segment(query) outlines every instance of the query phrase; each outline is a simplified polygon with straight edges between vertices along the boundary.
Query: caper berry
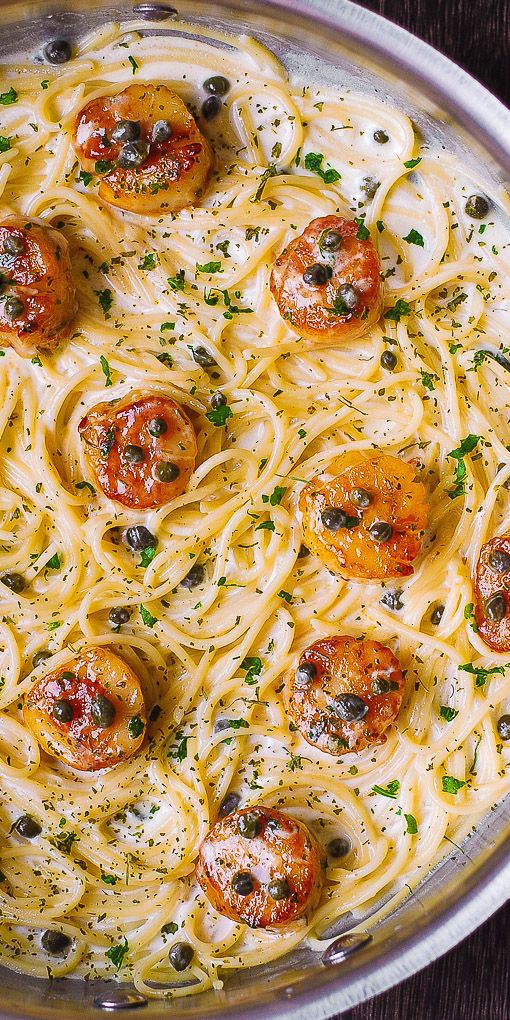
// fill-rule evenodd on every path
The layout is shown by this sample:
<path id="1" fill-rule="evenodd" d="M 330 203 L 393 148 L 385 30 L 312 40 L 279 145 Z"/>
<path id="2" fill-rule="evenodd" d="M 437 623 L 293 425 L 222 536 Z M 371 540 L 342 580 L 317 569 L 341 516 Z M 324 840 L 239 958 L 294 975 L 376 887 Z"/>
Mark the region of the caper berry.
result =
<path id="1" fill-rule="evenodd" d="M 375 179 L 371 177 L 367 177 L 362 180 L 360 187 L 361 190 L 366 196 L 369 200 L 373 199 L 377 191 L 380 186 L 380 182 Z"/>
<path id="2" fill-rule="evenodd" d="M 14 572 L 9 572 L 0 576 L 0 579 L 5 586 L 17 594 L 23 592 L 26 586 L 25 578 L 21 574 Z"/>
<path id="3" fill-rule="evenodd" d="M 110 700 L 101 694 L 95 694 L 91 702 L 90 711 L 92 720 L 96 726 L 102 729 L 107 729 L 112 725 L 115 719 L 116 713 L 115 707 Z"/>
<path id="4" fill-rule="evenodd" d="M 129 142 L 136 141 L 140 138 L 141 130 L 141 126 L 139 121 L 127 120 L 121 120 L 116 124 L 111 133 L 111 139 L 115 142 L 125 143 Z"/>
<path id="5" fill-rule="evenodd" d="M 345 314 L 353 311 L 357 308 L 359 300 L 359 294 L 357 290 L 353 285 L 347 283 L 342 285 L 337 289 L 335 301 L 345 308 Z"/>
<path id="6" fill-rule="evenodd" d="M 331 267 L 320 263 L 316 263 L 304 269 L 303 276 L 303 282 L 311 286 L 321 286 L 327 283 L 327 281 L 332 277 L 332 271 Z"/>
<path id="7" fill-rule="evenodd" d="M 177 971 L 185 971 L 190 964 L 194 955 L 194 948 L 188 943 L 184 942 L 174 943 L 168 954 L 171 966 Z"/>
<path id="8" fill-rule="evenodd" d="M 380 543 L 384 543 L 390 540 L 393 534 L 393 527 L 387 522 L 375 522 L 367 529 L 373 541 Z"/>
<path id="9" fill-rule="evenodd" d="M 400 611 L 403 607 L 403 603 L 401 599 L 402 591 L 397 589 L 393 591 L 387 591 L 381 598 L 381 603 L 391 610 L 394 611 Z"/>
<path id="10" fill-rule="evenodd" d="M 117 166 L 122 169 L 140 168 L 148 158 L 150 150 L 149 143 L 140 139 L 124 144 L 117 158 Z"/>
<path id="11" fill-rule="evenodd" d="M 230 83 L 228 79 L 221 75 L 215 75 L 205 80 L 203 84 L 204 90 L 209 92 L 213 95 L 222 96 L 226 95 L 230 89 Z"/>
<path id="12" fill-rule="evenodd" d="M 240 834 L 242 836 L 249 839 L 255 838 L 260 835 L 262 828 L 262 824 L 258 815 L 253 812 L 247 812 L 240 815 L 237 822 L 237 827 Z"/>
<path id="13" fill-rule="evenodd" d="M 180 474 L 180 468 L 175 463 L 168 461 L 161 461 L 156 468 L 156 475 L 159 481 L 166 483 L 170 483 L 176 480 Z"/>
<path id="14" fill-rule="evenodd" d="M 351 845 L 349 841 L 346 837 L 334 837 L 327 845 L 327 852 L 330 857 L 337 858 L 345 857 L 351 850 Z"/>
<path id="15" fill-rule="evenodd" d="M 491 551 L 488 562 L 489 562 L 490 567 L 498 573 L 505 573 L 510 572 L 510 555 L 502 550 L 496 548 Z"/>
<path id="16" fill-rule="evenodd" d="M 500 717 L 497 722 L 497 730 L 500 737 L 505 741 L 510 740 L 510 715 L 506 714 Z"/>
<path id="17" fill-rule="evenodd" d="M 24 304 L 18 297 L 11 295 L 6 298 L 4 304 L 4 310 L 6 317 L 10 320 L 14 320 L 18 318 L 23 314 L 24 308 Z"/>
<path id="18" fill-rule="evenodd" d="M 468 216 L 474 219 L 482 219 L 487 216 L 490 208 L 489 201 L 482 195 L 474 194 L 469 197 L 465 205 L 465 211 Z"/>
<path id="19" fill-rule="evenodd" d="M 333 708 L 336 714 L 341 719 L 346 722 L 355 722 L 360 721 L 365 717 L 368 712 L 368 706 L 362 698 L 355 694 L 348 693 L 337 696 L 333 702 Z"/>
<path id="20" fill-rule="evenodd" d="M 357 487 L 350 492 L 350 500 L 356 508 L 364 509 L 368 507 L 372 501 L 372 495 L 365 489 Z"/>
<path id="21" fill-rule="evenodd" d="M 201 113 L 204 119 L 208 121 L 216 117 L 220 111 L 222 106 L 221 99 L 215 95 L 211 95 L 202 103 Z"/>
<path id="22" fill-rule="evenodd" d="M 227 794 L 220 805 L 219 814 L 220 817 L 224 817 L 234 812 L 238 807 L 241 801 L 240 795 L 233 791 Z"/>
<path id="23" fill-rule="evenodd" d="M 432 625 L 437 626 L 441 621 L 442 617 L 444 613 L 445 607 L 443 604 L 438 604 L 434 609 L 430 617 Z"/>
<path id="24" fill-rule="evenodd" d="M 10 233 L 5 236 L 3 243 L 3 248 L 6 253 L 13 256 L 17 256 L 24 252 L 25 246 L 23 239 L 15 234 Z"/>
<path id="25" fill-rule="evenodd" d="M 319 242 L 319 248 L 326 251 L 333 252 L 341 248 L 342 244 L 342 236 L 340 232 L 332 229 L 323 232 Z"/>
<path id="26" fill-rule="evenodd" d="M 36 838 L 42 832 L 42 828 L 38 821 L 28 814 L 24 814 L 18 818 L 14 826 L 17 832 L 23 837 L 29 839 Z"/>
<path id="27" fill-rule="evenodd" d="M 277 901 L 288 898 L 290 894 L 290 889 L 288 881 L 285 879 L 274 879 L 269 882 L 267 887 L 269 895 L 275 900 Z"/>
<path id="28" fill-rule="evenodd" d="M 371 691 L 374 695 L 379 696 L 386 694 L 390 691 L 391 687 L 390 681 L 383 677 L 380 677 L 373 680 L 371 684 Z"/>
<path id="29" fill-rule="evenodd" d="M 108 622 L 113 627 L 119 627 L 126 623 L 130 620 L 131 612 L 125 607 L 122 606 L 118 607 L 112 607 L 108 614 Z"/>
<path id="30" fill-rule="evenodd" d="M 225 395 L 220 391 L 216 391 L 212 396 L 210 401 L 211 407 L 215 409 L 227 405 L 227 399 Z"/>
<path id="31" fill-rule="evenodd" d="M 324 526 L 330 531 L 335 532 L 347 526 L 348 515 L 341 509 L 334 507 L 327 507 L 321 514 L 321 520 Z"/>
<path id="32" fill-rule="evenodd" d="M 172 125 L 170 121 L 166 119 L 160 119 L 154 123 L 151 134 L 152 142 L 161 144 L 166 142 L 172 137 L 173 131 Z"/>
<path id="33" fill-rule="evenodd" d="M 500 622 L 506 615 L 506 599 L 504 593 L 501 592 L 493 594 L 485 603 L 484 610 L 484 615 L 489 622 L 496 623 Z"/>
<path id="34" fill-rule="evenodd" d="M 394 352 L 389 350 L 385 350 L 381 355 L 380 359 L 380 363 L 383 368 L 389 371 L 393 371 L 397 364 L 398 359 Z"/>
<path id="35" fill-rule="evenodd" d="M 46 952 L 52 955 L 61 955 L 70 947 L 72 940 L 68 935 L 60 931 L 53 929 L 46 929 L 41 936 L 41 946 Z"/>
<path id="36" fill-rule="evenodd" d="M 208 368 L 217 364 L 216 360 L 206 348 L 202 346 L 199 346 L 192 348 L 192 354 L 194 361 L 202 367 Z"/>
<path id="37" fill-rule="evenodd" d="M 145 452 L 139 445 L 127 444 L 124 448 L 122 454 L 125 461 L 131 464 L 139 464 L 145 462 Z"/>
<path id="38" fill-rule="evenodd" d="M 71 46 L 67 40 L 52 40 L 43 48 L 43 55 L 47 62 L 57 65 L 68 62 L 71 58 L 72 54 L 72 50 Z"/>
<path id="39" fill-rule="evenodd" d="M 144 525 L 138 525 L 127 528 L 125 534 L 125 539 L 130 548 L 136 551 L 140 551 L 148 548 L 156 544 L 156 538 Z"/>
<path id="40" fill-rule="evenodd" d="M 377 129 L 373 134 L 374 140 L 379 144 L 385 144 L 389 141 L 389 137 L 387 133 L 382 129 Z"/>
<path id="41" fill-rule="evenodd" d="M 295 674 L 295 684 L 300 687 L 305 687 L 314 681 L 317 675 L 317 668 L 312 662 L 306 662 L 299 664 Z"/>
<path id="42" fill-rule="evenodd" d="M 32 659 L 32 665 L 34 669 L 44 661 L 52 657 L 52 653 L 47 650 L 42 649 L 35 653 Z"/>
<path id="43" fill-rule="evenodd" d="M 254 885 L 254 880 L 252 876 L 249 872 L 238 872 L 233 877 L 231 885 L 234 891 L 239 896 L 244 897 L 248 895 L 253 891 Z"/>
<path id="44" fill-rule="evenodd" d="M 154 437 L 159 437 L 164 434 L 168 431 L 168 427 L 167 423 L 164 418 L 159 417 L 150 420 L 148 424 L 148 433 Z"/>
<path id="45" fill-rule="evenodd" d="M 205 575 L 205 569 L 203 565 L 199 563 L 195 563 L 180 582 L 181 586 L 189 590 L 191 590 L 199 585 L 203 583 Z"/>
<path id="46" fill-rule="evenodd" d="M 61 698 L 55 701 L 52 708 L 52 714 L 56 721 L 65 724 L 70 723 L 74 717 L 74 712 L 72 704 L 66 699 Z"/>

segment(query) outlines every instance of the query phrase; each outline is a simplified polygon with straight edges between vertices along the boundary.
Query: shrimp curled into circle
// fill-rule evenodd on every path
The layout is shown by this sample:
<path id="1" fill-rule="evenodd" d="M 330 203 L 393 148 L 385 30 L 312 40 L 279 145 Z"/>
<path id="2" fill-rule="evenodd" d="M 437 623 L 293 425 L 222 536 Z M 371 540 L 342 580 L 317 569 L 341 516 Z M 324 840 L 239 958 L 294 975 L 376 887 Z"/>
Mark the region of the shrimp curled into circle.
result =
<path id="1" fill-rule="evenodd" d="M 25 696 L 23 709 L 24 721 L 46 752 L 80 771 L 94 771 L 112 766 L 134 754 L 143 741 L 146 727 L 146 715 L 144 701 L 138 678 L 122 659 L 107 647 L 92 647 L 85 650 L 59 668 L 43 676 Z"/>
<path id="2" fill-rule="evenodd" d="M 337 215 L 315 218 L 300 236 L 290 242 L 274 263 L 270 279 L 270 287 L 282 316 L 293 330 L 306 340 L 308 348 L 337 345 L 363 336 L 378 321 L 382 308 L 382 287 L 378 254 L 369 237 L 360 237 L 360 228 L 355 221 Z"/>
<path id="3" fill-rule="evenodd" d="M 313 910 L 320 896 L 325 860 L 324 852 L 307 828 L 300 822 L 279 811 L 260 806 L 235 812 L 215 824 L 205 838 L 200 848 L 196 872 L 197 879 L 212 905 L 219 913 L 237 922 L 243 922 L 254 928 L 276 928 L 294 921 Z"/>
<path id="4" fill-rule="evenodd" d="M 502 535 L 492 539 L 482 546 L 476 569 L 476 575 L 474 589 L 474 611 L 476 627 L 481 638 L 492 650 L 499 652 L 510 652 L 510 535 Z"/>
<path id="5" fill-rule="evenodd" d="M 361 640 L 348 636 L 331 636 L 317 641 L 302 652 L 296 665 L 289 673 L 287 679 L 287 697 L 290 716 L 307 742 L 324 751 L 337 755 L 347 752 L 356 752 L 375 743 L 385 741 L 384 731 L 397 716 L 405 690 L 405 680 L 398 661 L 391 650 L 377 641 Z"/>
<path id="6" fill-rule="evenodd" d="M 423 534 L 428 522 L 428 505 L 424 486 L 416 477 L 413 466 L 393 456 L 379 452 L 352 451 L 337 458 L 329 470 L 333 476 L 327 481 L 317 478 L 308 483 L 300 493 L 298 505 L 302 515 L 304 543 L 332 571 L 347 579 L 381 579 L 407 576 L 413 573 L 412 563 L 420 553 Z"/>
<path id="7" fill-rule="evenodd" d="M 143 215 L 155 215 L 164 212 L 176 212 L 186 206 L 195 204 L 206 188 L 213 162 L 210 145 L 200 131 L 193 116 L 178 95 L 165 86 L 141 83 L 131 85 L 116 95 L 99 97 L 88 103 L 78 114 L 75 126 L 74 147 L 84 169 L 101 174 L 98 196 L 109 204 Z"/>

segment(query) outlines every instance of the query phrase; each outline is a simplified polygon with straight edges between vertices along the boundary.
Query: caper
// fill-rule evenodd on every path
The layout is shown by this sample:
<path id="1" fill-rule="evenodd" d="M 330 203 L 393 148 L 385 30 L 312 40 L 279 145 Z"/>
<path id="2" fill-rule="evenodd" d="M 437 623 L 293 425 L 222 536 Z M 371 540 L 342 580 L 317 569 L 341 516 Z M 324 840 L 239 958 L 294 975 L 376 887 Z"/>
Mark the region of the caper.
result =
<path id="1" fill-rule="evenodd" d="M 390 540 L 393 534 L 393 527 L 387 522 L 381 521 L 383 522 L 374 522 L 368 529 L 368 531 L 373 540 L 378 543 L 384 543 Z"/>
<path id="2" fill-rule="evenodd" d="M 115 707 L 110 700 L 101 694 L 95 694 L 91 702 L 90 711 L 92 720 L 96 726 L 102 729 L 107 729 L 112 725 L 115 719 L 116 713 Z"/>
<path id="3" fill-rule="evenodd" d="M 151 137 L 153 142 L 161 144 L 166 142 L 172 137 L 173 131 L 172 125 L 170 121 L 166 119 L 161 119 L 156 121 L 152 128 Z"/>
<path id="4" fill-rule="evenodd" d="M 215 95 L 211 95 L 202 103 L 201 113 L 204 119 L 208 121 L 216 117 L 220 111 L 222 106 L 220 98 Z"/>
<path id="5" fill-rule="evenodd" d="M 213 95 L 222 96 L 227 94 L 230 89 L 230 83 L 228 79 L 221 75 L 215 75 L 205 80 L 203 84 L 204 90 L 209 92 Z"/>
<path id="6" fill-rule="evenodd" d="M 510 715 L 506 714 L 500 717 L 497 722 L 497 730 L 500 737 L 505 741 L 510 740 Z"/>
<path id="7" fill-rule="evenodd" d="M 9 572 L 0 576 L 0 579 L 5 586 L 17 594 L 23 592 L 26 586 L 25 578 L 21 574 L 14 572 Z"/>
<path id="8" fill-rule="evenodd" d="M 380 696 L 386 694 L 390 691 L 391 687 L 390 681 L 383 677 L 378 677 L 371 682 L 371 692 L 376 696 Z"/>
<path id="9" fill-rule="evenodd" d="M 6 253 L 13 256 L 17 256 L 24 252 L 25 246 L 23 239 L 15 234 L 10 233 L 5 236 L 3 243 L 3 248 Z"/>
<path id="10" fill-rule="evenodd" d="M 491 568 L 498 573 L 505 573 L 510 572 L 510 555 L 502 550 L 496 548 L 491 551 L 488 561 Z"/>
<path id="11" fill-rule="evenodd" d="M 52 40 L 43 48 L 43 55 L 47 62 L 56 65 L 66 63 L 71 59 L 72 53 L 72 49 L 70 43 L 66 40 Z"/>
<path id="12" fill-rule="evenodd" d="M 306 545 L 302 544 L 301 543 L 297 556 L 298 560 L 299 559 L 307 558 L 310 554 L 310 551 Z"/>
<path id="13" fill-rule="evenodd" d="M 380 182 L 375 179 L 371 177 L 365 177 L 362 181 L 360 187 L 361 190 L 366 196 L 369 200 L 373 199 L 377 191 L 380 186 Z"/>
<path id="14" fill-rule="evenodd" d="M 42 662 L 52 657 L 52 654 L 49 650 L 42 649 L 35 653 L 32 659 L 32 664 L 33 668 L 37 668 Z"/>
<path id="15" fill-rule="evenodd" d="M 238 816 L 237 827 L 240 835 L 249 839 L 255 838 L 260 835 L 262 828 L 262 824 L 258 815 L 253 812 L 247 812 Z"/>
<path id="16" fill-rule="evenodd" d="M 355 694 L 349 693 L 337 696 L 333 702 L 333 708 L 337 716 L 346 722 L 355 722 L 360 721 L 365 717 L 368 712 L 368 706 L 362 698 Z"/>
<path id="17" fill-rule="evenodd" d="M 28 814 L 24 814 L 18 818 L 14 826 L 17 832 L 23 837 L 29 839 L 36 838 L 42 832 L 42 828 L 38 821 Z"/>
<path id="18" fill-rule="evenodd" d="M 317 675 L 317 667 L 311 662 L 304 662 L 299 665 L 295 674 L 295 684 L 300 687 L 305 687 L 314 681 Z"/>
<path id="19" fill-rule="evenodd" d="M 227 405 L 227 397 L 220 391 L 216 391 L 212 396 L 210 401 L 211 407 L 215 409 Z"/>
<path id="20" fill-rule="evenodd" d="M 72 940 L 68 935 L 60 931 L 53 929 L 46 929 L 41 936 L 41 946 L 46 952 L 52 955 L 61 955 L 70 947 Z"/>
<path id="21" fill-rule="evenodd" d="M 130 620 L 131 612 L 125 607 L 122 606 L 118 607 L 112 607 L 108 614 L 108 622 L 113 627 L 119 627 L 126 623 Z"/>
<path id="22" fill-rule="evenodd" d="M 303 282 L 311 286 L 321 286 L 327 283 L 332 275 L 332 270 L 330 266 L 319 263 L 314 263 L 314 264 L 306 268 L 303 273 Z"/>
<path id="23" fill-rule="evenodd" d="M 116 124 L 111 133 L 111 141 L 123 143 L 135 141 L 140 138 L 141 130 L 141 126 L 139 121 L 127 120 L 121 120 Z"/>
<path id="24" fill-rule="evenodd" d="M 132 142 L 127 142 L 121 149 L 117 158 L 117 166 L 122 169 L 140 168 L 148 158 L 150 150 L 149 143 L 140 139 Z"/>
<path id="25" fill-rule="evenodd" d="M 199 563 L 195 563 L 180 582 L 181 586 L 189 590 L 191 590 L 199 585 L 203 583 L 205 575 L 205 569 L 203 565 Z"/>
<path id="26" fill-rule="evenodd" d="M 484 615 L 489 622 L 496 623 L 500 622 L 506 615 L 506 599 L 504 593 L 498 592 L 493 595 L 485 602 L 484 611 Z"/>
<path id="27" fill-rule="evenodd" d="M 148 433 L 154 437 L 159 437 L 165 434 L 168 430 L 168 425 L 164 418 L 159 417 L 150 420 L 148 424 Z"/>
<path id="28" fill-rule="evenodd" d="M 402 590 L 387 591 L 381 598 L 381 603 L 391 610 L 394 611 L 400 611 L 403 607 L 403 603 L 401 599 Z"/>
<path id="29" fill-rule="evenodd" d="M 10 320 L 14 320 L 18 318 L 23 314 L 24 308 L 24 304 L 18 297 L 11 295 L 6 298 L 4 304 L 4 310 L 6 317 Z"/>
<path id="30" fill-rule="evenodd" d="M 206 348 L 202 346 L 199 346 L 192 348 L 192 354 L 194 361 L 202 367 L 208 368 L 217 364 L 216 360 Z"/>
<path id="31" fill-rule="evenodd" d="M 52 709 L 52 714 L 56 721 L 65 724 L 70 723 L 74 717 L 74 712 L 72 704 L 66 699 L 61 698 L 56 700 L 53 704 Z"/>
<path id="32" fill-rule="evenodd" d="M 327 507 L 321 514 L 321 520 L 324 526 L 330 531 L 335 532 L 347 526 L 348 515 L 341 509 L 334 507 Z"/>
<path id="33" fill-rule="evenodd" d="M 441 621 L 442 617 L 444 613 L 445 607 L 443 604 L 438 604 L 434 609 L 430 617 L 432 625 L 437 626 Z"/>
<path id="34" fill-rule="evenodd" d="M 341 248 L 342 244 L 342 236 L 340 232 L 334 229 L 330 229 L 323 232 L 319 242 L 319 249 L 332 252 Z"/>
<path id="35" fill-rule="evenodd" d="M 194 948 L 188 943 L 184 942 L 174 943 L 168 954 L 171 966 L 177 971 L 185 971 L 190 964 L 194 955 Z"/>
<path id="36" fill-rule="evenodd" d="M 385 350 L 381 355 L 380 359 L 380 363 L 383 368 L 389 371 L 393 371 L 397 364 L 398 359 L 394 352 L 389 350 Z"/>
<path id="37" fill-rule="evenodd" d="M 335 837 L 327 843 L 327 848 L 328 855 L 334 858 L 338 858 L 345 857 L 351 850 L 351 845 L 349 841 L 346 837 Z"/>
<path id="38" fill-rule="evenodd" d="M 126 529 L 125 535 L 125 539 L 130 548 L 136 551 L 140 551 L 148 548 L 156 544 L 156 538 L 144 525 L 136 525 Z"/>
<path id="39" fill-rule="evenodd" d="M 224 817 L 234 812 L 238 807 L 241 801 L 240 795 L 233 791 L 227 794 L 220 805 L 219 814 L 220 817 Z"/>
<path id="40" fill-rule="evenodd" d="M 373 134 L 374 140 L 379 144 L 385 144 L 389 141 L 389 137 L 387 133 L 382 129 L 377 129 Z"/>
<path id="41" fill-rule="evenodd" d="M 490 206 L 488 200 L 482 195 L 474 194 L 469 197 L 465 205 L 465 211 L 468 216 L 474 219 L 483 219 L 489 212 Z"/>
<path id="42" fill-rule="evenodd" d="M 166 483 L 170 483 L 176 480 L 180 474 L 180 468 L 175 463 L 168 461 L 161 461 L 156 468 L 156 475 L 159 481 Z"/>
<path id="43" fill-rule="evenodd" d="M 351 284 L 346 283 L 341 285 L 337 290 L 335 300 L 345 309 L 344 314 L 354 311 L 357 308 L 359 300 L 359 294 L 356 288 Z"/>
<path id="44" fill-rule="evenodd" d="M 238 872 L 233 877 L 231 885 L 234 891 L 239 896 L 244 897 L 248 895 L 253 891 L 254 885 L 254 880 L 252 876 L 249 872 Z"/>
<path id="45" fill-rule="evenodd" d="M 372 495 L 365 489 L 357 487 L 350 492 L 350 500 L 356 508 L 364 509 L 368 507 L 372 501 Z"/>
<path id="46" fill-rule="evenodd" d="M 132 444 L 127 444 L 124 448 L 122 454 L 125 461 L 131 464 L 139 464 L 145 462 L 145 452 L 140 446 Z"/>
<path id="47" fill-rule="evenodd" d="M 290 889 L 288 881 L 285 879 L 274 879 L 269 882 L 267 887 L 269 895 L 276 901 L 288 898 L 290 894 Z"/>

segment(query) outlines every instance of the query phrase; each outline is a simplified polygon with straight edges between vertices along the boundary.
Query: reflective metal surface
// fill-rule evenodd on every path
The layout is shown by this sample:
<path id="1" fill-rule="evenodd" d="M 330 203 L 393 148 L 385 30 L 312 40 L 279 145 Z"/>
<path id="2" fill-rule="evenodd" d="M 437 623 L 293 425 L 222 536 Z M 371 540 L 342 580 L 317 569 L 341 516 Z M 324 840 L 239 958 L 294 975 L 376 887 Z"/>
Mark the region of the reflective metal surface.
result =
<path id="1" fill-rule="evenodd" d="M 482 176 L 503 185 L 510 180 L 510 113 L 479 84 L 432 49 L 391 24 L 345 0 L 173 0 L 179 16 L 173 14 L 174 4 L 134 3 L 130 0 L 46 0 L 10 3 L 0 0 L 0 58 L 14 52 L 38 51 L 51 37 L 74 39 L 105 21 L 130 16 L 138 6 L 141 30 L 156 32 L 176 31 L 180 17 L 200 24 L 255 34 L 294 70 L 306 75 L 306 81 L 323 80 L 380 95 L 408 112 L 426 140 L 431 138 L 458 152 L 466 164 L 483 167 Z M 272 964 L 231 975 L 222 992 L 207 992 L 193 997 L 147 1002 L 142 1015 L 151 1020 L 214 1020 L 291 1017 L 295 1020 L 321 1020 L 344 1010 L 398 982 L 425 965 L 467 935 L 508 898 L 510 887 L 510 846 L 504 844 L 510 832 L 510 803 L 501 803 L 487 817 L 468 841 L 433 871 L 395 911 L 370 927 L 372 939 L 344 939 L 349 928 L 365 929 L 375 906 L 365 916 L 344 918 L 334 933 L 338 937 L 324 956 L 303 948 Z M 0 1018 L 32 1020 L 95 1020 L 130 993 L 111 983 L 66 981 L 43 982 L 0 969 L 2 984 Z M 145 1002 L 128 1001 L 122 1010 L 127 1015 Z"/>

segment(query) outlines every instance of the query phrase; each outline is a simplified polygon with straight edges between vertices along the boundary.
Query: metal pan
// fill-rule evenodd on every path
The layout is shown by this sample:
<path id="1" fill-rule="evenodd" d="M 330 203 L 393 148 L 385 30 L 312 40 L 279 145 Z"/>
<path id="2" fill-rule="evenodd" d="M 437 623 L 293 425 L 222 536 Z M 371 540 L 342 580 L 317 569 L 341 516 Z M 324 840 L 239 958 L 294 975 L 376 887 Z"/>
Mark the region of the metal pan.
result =
<path id="1" fill-rule="evenodd" d="M 323 957 L 304 948 L 270 966 L 240 972 L 229 979 L 223 991 L 175 1000 L 148 1002 L 127 986 L 72 980 L 43 982 L 0 969 L 2 985 L 1 1019 L 67 1020 L 78 1015 L 84 1020 L 95 1020 L 110 1009 L 131 1016 L 143 1005 L 146 1020 L 211 1020 L 215 1018 L 284 1018 L 320 1020 L 349 1008 L 400 981 L 438 957 L 471 932 L 507 899 L 510 886 L 510 845 L 504 846 L 510 830 L 510 804 L 503 802 L 492 811 L 466 845 L 446 859 L 399 908 L 371 928 L 372 939 L 340 937 Z M 204 25 L 254 34 L 275 51 L 291 70 L 306 71 L 307 81 L 322 80 L 381 95 L 408 113 L 427 139 L 438 139 L 493 182 L 502 185 L 510 179 L 510 113 L 485 88 L 423 42 L 347 0 L 269 0 L 173 0 L 177 11 L 161 0 L 144 4 L 148 31 L 166 31 L 178 17 Z M 0 1 L 0 59 L 24 51 L 35 52 L 47 39 L 59 37 L 74 39 L 105 21 L 131 16 L 134 0 L 33 0 L 24 4 Z"/>

